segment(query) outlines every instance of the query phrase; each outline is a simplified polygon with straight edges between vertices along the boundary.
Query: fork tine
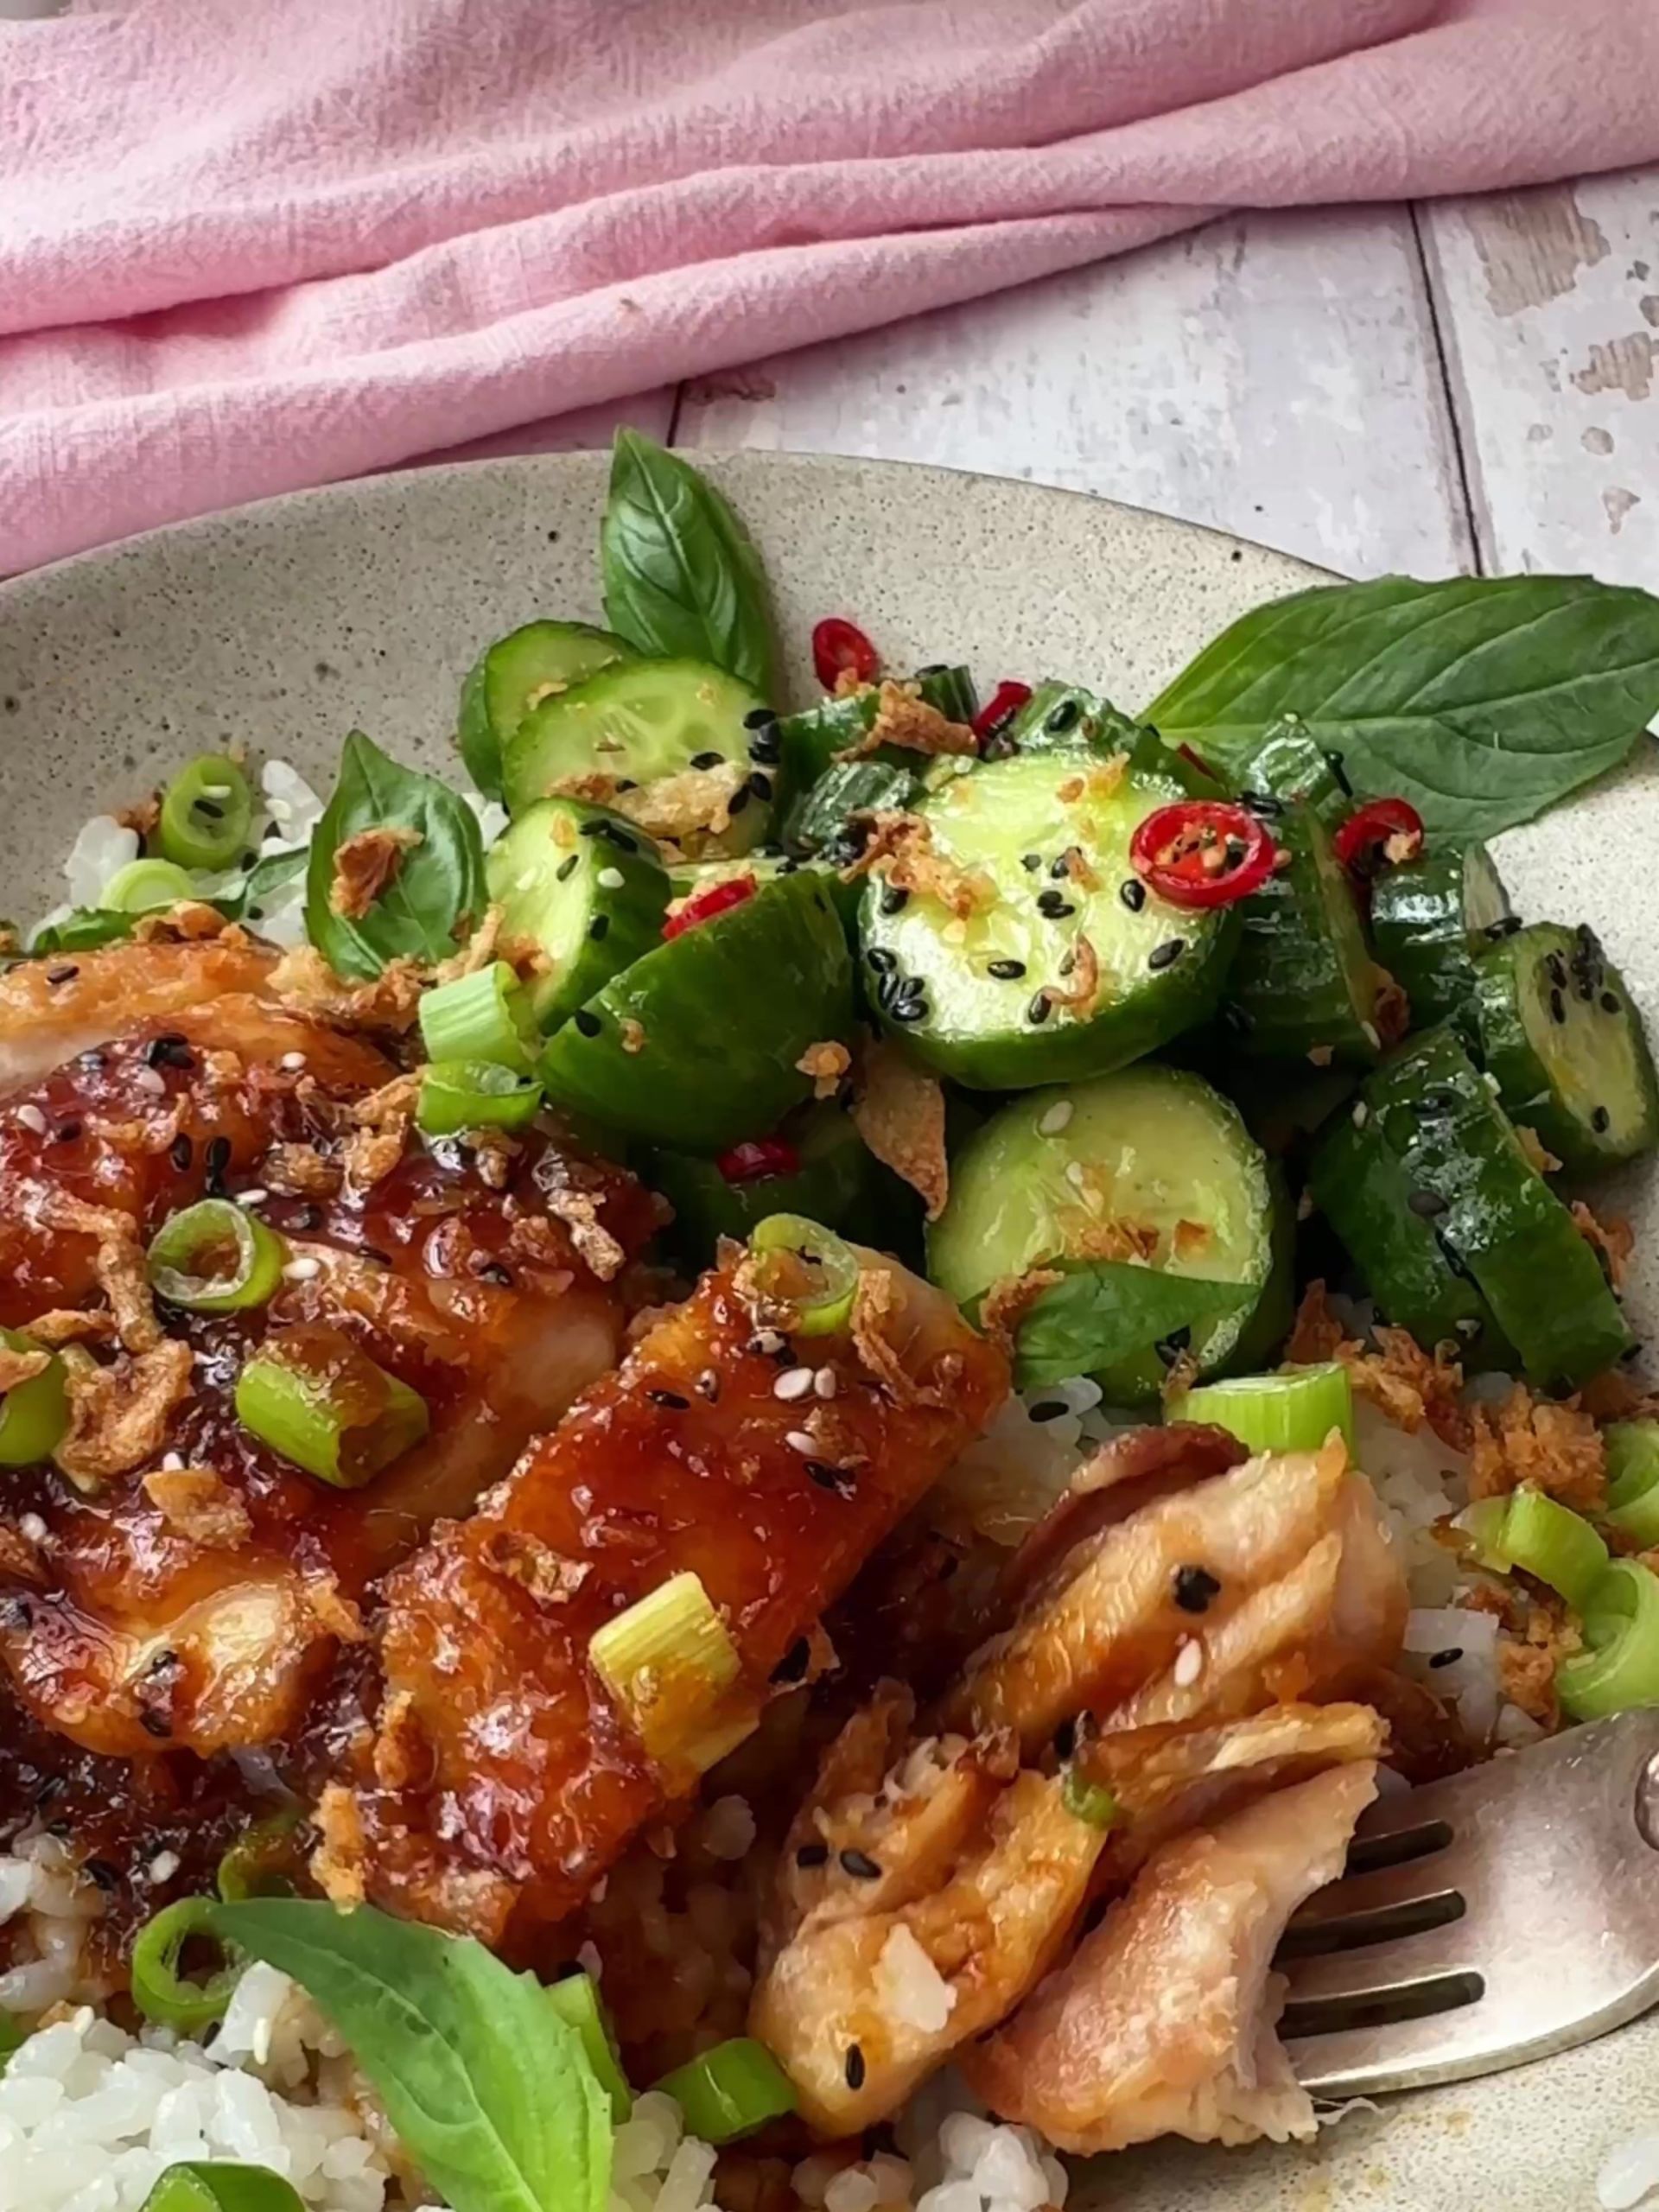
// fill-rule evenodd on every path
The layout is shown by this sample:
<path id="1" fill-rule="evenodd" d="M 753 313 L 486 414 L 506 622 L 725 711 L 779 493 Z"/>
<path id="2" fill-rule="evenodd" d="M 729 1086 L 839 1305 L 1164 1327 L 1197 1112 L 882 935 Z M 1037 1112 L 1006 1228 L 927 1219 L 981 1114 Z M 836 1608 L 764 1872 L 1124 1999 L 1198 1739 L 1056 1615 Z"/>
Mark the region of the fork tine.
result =
<path id="1" fill-rule="evenodd" d="M 1427 1862 L 1420 1860 L 1343 1878 L 1308 1900 L 1290 1921 L 1287 1933 L 1294 1937 L 1311 1936 L 1340 1922 L 1395 1912 L 1456 1889 L 1455 1868 L 1450 1868 L 1438 1857 Z M 1310 1942 L 1306 1948 L 1329 1948 L 1328 1944 Z"/>
<path id="2" fill-rule="evenodd" d="M 1334 2018 L 1337 2010 L 1363 2005 L 1380 2017 L 1385 2008 L 1376 1999 L 1397 1999 L 1399 2012 L 1414 2010 L 1408 1993 L 1455 1975 L 1469 1976 L 1477 1986 L 1466 1991 L 1470 1998 L 1479 1995 L 1484 1983 L 1471 1933 L 1459 1897 L 1456 1918 L 1390 1941 L 1280 1962 L 1288 1980 L 1288 2005 L 1298 2008 L 1293 2025 L 1299 2033 L 1314 2033 L 1319 2023 L 1302 2017 L 1304 2007 L 1323 2007 L 1332 2012 L 1331 2028 L 1353 2024 L 1350 2019 Z"/>

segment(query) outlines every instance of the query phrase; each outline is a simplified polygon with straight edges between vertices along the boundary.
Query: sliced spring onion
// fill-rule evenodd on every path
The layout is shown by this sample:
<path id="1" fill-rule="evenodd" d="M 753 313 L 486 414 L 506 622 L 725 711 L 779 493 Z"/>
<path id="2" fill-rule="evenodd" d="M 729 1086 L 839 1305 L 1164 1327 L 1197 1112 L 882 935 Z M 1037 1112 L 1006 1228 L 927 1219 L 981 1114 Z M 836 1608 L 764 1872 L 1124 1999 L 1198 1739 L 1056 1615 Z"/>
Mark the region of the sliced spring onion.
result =
<path id="1" fill-rule="evenodd" d="M 654 2087 L 672 2098 L 683 2112 L 688 2134 L 714 2145 L 724 2145 L 797 2110 L 797 2096 L 786 2075 L 764 2045 L 751 2037 L 736 2037 L 721 2044 L 661 2079 Z"/>
<path id="2" fill-rule="evenodd" d="M 861 1273 L 857 1255 L 850 1245 L 830 1230 L 803 1216 L 777 1213 L 759 1223 L 750 1236 L 750 1249 L 759 1260 L 760 1284 L 767 1297 L 791 1307 L 791 1332 L 804 1336 L 828 1335 L 844 1328 L 849 1319 Z"/>
<path id="3" fill-rule="evenodd" d="M 708 1726 L 722 1695 L 736 1681 L 741 1663 L 725 1624 L 695 1572 L 678 1573 L 593 1633 L 588 1648 L 593 1666 L 652 1757 L 706 1764 Z"/>
<path id="4" fill-rule="evenodd" d="M 227 1957 L 213 1930 L 213 1901 L 201 1896 L 180 1899 L 157 1913 L 138 1933 L 132 1949 L 130 1973 L 131 1996 L 141 2012 L 154 2024 L 190 2032 L 208 2025 L 224 2013 L 240 1971 L 239 1964 Z M 187 1978 L 181 1971 L 185 1946 L 198 1940 L 217 1949 L 222 1963 L 207 1981 Z"/>
<path id="5" fill-rule="evenodd" d="M 1576 1612 L 1584 1613 L 1609 1564 L 1607 1545 L 1587 1520 L 1541 1491 L 1522 1488 L 1512 1493 L 1497 1546 L 1512 1563 L 1556 1591 Z"/>
<path id="6" fill-rule="evenodd" d="M 1340 1432 L 1351 1456 L 1355 1447 L 1352 1392 L 1348 1371 L 1340 1363 L 1330 1362 L 1268 1374 L 1240 1376 L 1199 1386 L 1184 1394 L 1170 1408 L 1170 1419 L 1213 1424 L 1233 1434 L 1252 1452 L 1295 1452 L 1318 1449 L 1334 1427 Z"/>
<path id="7" fill-rule="evenodd" d="M 28 2031 L 16 2016 L 8 2012 L 0 2012 L 0 2075 L 3 2075 L 6 2062 L 27 2038 Z"/>
<path id="8" fill-rule="evenodd" d="M 1605 1520 L 1627 1535 L 1643 1549 L 1659 1546 L 1659 1421 L 1640 1420 L 1611 1423 L 1605 1431 L 1608 1491 Z"/>
<path id="9" fill-rule="evenodd" d="M 512 1130 L 528 1125 L 542 1105 L 543 1085 L 505 1065 L 489 1061 L 472 1059 L 432 1063 L 423 1071 L 416 1113 L 417 1126 L 428 1135 L 444 1136 L 486 1128 Z"/>
<path id="10" fill-rule="evenodd" d="M 227 1199 L 204 1199 L 171 1217 L 153 1238 L 148 1254 L 148 1276 L 157 1294 L 168 1302 L 194 1312 L 219 1314 L 266 1305 L 280 1285 L 286 1252 L 283 1240 L 264 1223 Z"/>
<path id="11" fill-rule="evenodd" d="M 617 2125 L 626 2120 L 632 2107 L 632 2093 L 622 2069 L 609 2019 L 593 1978 L 584 1972 L 566 1976 L 547 1986 L 547 1996 L 558 2017 L 580 2035 L 588 2059 L 601 2086 L 609 2096 Z"/>
<path id="12" fill-rule="evenodd" d="M 105 886 L 102 896 L 105 907 L 118 913 L 136 914 L 163 909 L 197 896 L 196 887 L 186 870 L 167 861 L 140 857 L 120 868 Z"/>
<path id="13" fill-rule="evenodd" d="M 1510 1502 L 1507 1497 L 1494 1497 L 1474 1501 L 1454 1516 L 1453 1525 L 1465 1541 L 1466 1554 L 1472 1565 L 1494 1573 L 1508 1573 L 1516 1563 L 1503 1545 Z"/>
<path id="14" fill-rule="evenodd" d="M 240 1903 L 255 1897 L 292 1894 L 294 1888 L 289 1872 L 296 1863 L 295 1839 L 301 1822 L 297 1810 L 278 1813 L 252 1824 L 222 1856 L 216 1872 L 215 1886 L 219 1898 L 225 1903 Z"/>
<path id="15" fill-rule="evenodd" d="M 1586 1605 L 1582 1624 L 1586 1649 L 1565 1659 L 1557 1669 L 1554 1682 L 1561 1706 L 1571 1718 L 1582 1722 L 1604 1718 L 1638 1707 L 1659 1706 L 1659 1577 L 1636 1560 L 1617 1559 L 1609 1565 Z"/>
<path id="16" fill-rule="evenodd" d="M 0 1466 L 30 1465 L 48 1459 L 67 1430 L 69 1417 L 63 1361 L 54 1353 L 48 1353 L 46 1368 L 0 1395 Z M 0 1328 L 0 1343 L 15 1354 L 30 1355 L 46 1351 L 23 1332 Z"/>
<path id="17" fill-rule="evenodd" d="M 235 1391 L 236 1413 L 245 1427 L 277 1453 L 324 1482 L 340 1488 L 359 1488 L 426 1436 L 429 1427 L 429 1408 L 416 1391 L 379 1366 L 339 1330 L 306 1325 L 272 1338 L 243 1368 Z"/>
<path id="18" fill-rule="evenodd" d="M 432 1062 L 479 1061 L 496 1064 L 520 1073 L 527 1072 L 542 1040 L 512 968 L 503 961 L 429 991 L 420 1003 L 420 1027 L 428 1058 Z"/>
<path id="19" fill-rule="evenodd" d="M 1118 1816 L 1122 1807 L 1116 1793 L 1107 1785 L 1091 1779 L 1074 1764 L 1066 1769 L 1061 1798 L 1066 1810 L 1089 1826 L 1103 1829 L 1109 1828 Z"/>
<path id="20" fill-rule="evenodd" d="M 246 775 L 236 762 L 225 756 L 201 756 L 192 761 L 167 785 L 154 838 L 162 858 L 188 869 L 222 870 L 233 865 L 248 844 L 252 813 L 252 792 Z"/>
<path id="21" fill-rule="evenodd" d="M 141 2208 L 141 2212 L 304 2212 L 303 2202 L 290 2183 L 268 2167 L 217 2160 L 173 2164 L 162 2173 Z"/>

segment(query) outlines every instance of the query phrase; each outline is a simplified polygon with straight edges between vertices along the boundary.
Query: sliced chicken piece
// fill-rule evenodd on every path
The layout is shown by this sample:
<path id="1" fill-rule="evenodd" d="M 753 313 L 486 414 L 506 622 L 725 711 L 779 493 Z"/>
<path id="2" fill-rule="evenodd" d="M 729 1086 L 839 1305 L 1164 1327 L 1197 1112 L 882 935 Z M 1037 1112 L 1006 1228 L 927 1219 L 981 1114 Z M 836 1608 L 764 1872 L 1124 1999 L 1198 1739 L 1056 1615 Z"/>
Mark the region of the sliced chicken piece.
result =
<path id="1" fill-rule="evenodd" d="M 590 1665 L 594 1630 L 679 1572 L 692 1571 L 724 1617 L 741 1669 L 724 1709 L 739 1729 L 767 1691 L 770 1677 L 878 1543 L 981 1427 L 1007 1392 L 1007 1363 L 938 1293 L 887 1260 L 868 1254 L 852 1332 L 788 1339 L 755 1318 L 737 1269 L 713 1271 L 526 1457 L 508 1484 L 464 1525 L 446 1527 L 391 1580 L 382 1648 L 386 1691 L 371 1776 L 324 1798 L 325 1878 L 338 1894 L 366 1893 L 405 1911 L 516 1947 L 575 1909 L 640 1825 L 695 1788 L 695 1773 L 652 1760 Z"/>
<path id="2" fill-rule="evenodd" d="M 280 956 L 234 928 L 215 938 L 188 944 L 124 942 L 94 950 L 22 961 L 0 976 L 0 1094 L 35 1081 L 76 1056 L 133 1028 L 183 1015 L 229 995 L 258 993 Z"/>
<path id="3" fill-rule="evenodd" d="M 977 1653 L 957 1694 L 946 1702 L 944 1724 L 965 1732 L 1010 1725 L 1032 1751 L 1081 1709 L 1109 1713 L 1166 1669 L 1190 1667 L 1179 1656 L 1202 1619 L 1206 1640 L 1218 1638 L 1253 1598 L 1317 1552 L 1321 1538 L 1329 1536 L 1328 1572 L 1334 1579 L 1341 1541 L 1330 1534 L 1347 1462 L 1338 1440 L 1314 1452 L 1261 1457 L 1153 1503 L 1068 1549 L 1031 1593 L 1015 1625 Z"/>
<path id="4" fill-rule="evenodd" d="M 806 2123 L 824 2136 L 848 2136 L 891 2114 L 951 2052 L 1005 2016 L 1051 1964 L 1083 1904 L 1106 1833 L 1066 1808 L 1064 1779 L 1018 1770 L 1010 1737 L 927 1741 L 908 1747 L 874 1796 L 860 1789 L 832 1795 L 836 1780 L 868 1781 L 868 1754 L 881 1739 L 884 1718 L 902 1719 L 902 1703 L 849 1723 L 789 1842 L 771 1926 L 788 1932 L 763 1965 L 751 2009 L 750 2028 L 790 2073 Z"/>
<path id="5" fill-rule="evenodd" d="M 1375 1766 L 1363 1762 L 1338 1767 L 1267 1796 L 1219 1823 L 1164 1844 L 1075 1955 L 992 2039 L 964 2050 L 959 2062 L 972 2088 L 1005 2120 L 1030 2126 L 1063 2151 L 1086 2156 L 1173 2133 L 1228 2144 L 1313 2136 L 1315 2117 L 1275 2032 L 1284 1984 L 1270 1969 L 1274 1952 L 1289 1916 L 1306 1897 L 1340 1873 L 1357 1817 L 1375 1794 Z"/>
<path id="6" fill-rule="evenodd" d="M 21 1700 L 41 1723 L 89 1750 L 127 1758 L 264 1745 L 293 1731 L 340 1644 L 362 1637 L 359 1602 L 386 1568 L 506 1472 L 524 1443 L 615 1359 L 626 1313 L 613 1277 L 654 1225 L 651 1203 L 630 1178 L 528 1139 L 511 1157 L 384 1145 L 365 1188 L 342 1184 L 356 1103 L 393 1072 L 372 1048 L 248 998 L 232 998 L 92 1052 L 0 1109 L 0 1320 L 73 1338 L 74 1420 L 52 1467 L 8 1473 L 9 1539 L 0 1553 L 0 1656 Z M 241 1427 L 232 1394 L 248 1355 L 300 1329 L 327 1332 L 314 1344 L 352 1343 L 423 1395 L 432 1415 L 429 1436 L 361 1491 L 334 1489 L 282 1459 Z M 200 1198 L 258 1188 L 257 1210 L 290 1243 L 289 1274 L 264 1306 L 217 1319 L 157 1306 L 144 1278 L 146 1242 L 168 1215 Z"/>

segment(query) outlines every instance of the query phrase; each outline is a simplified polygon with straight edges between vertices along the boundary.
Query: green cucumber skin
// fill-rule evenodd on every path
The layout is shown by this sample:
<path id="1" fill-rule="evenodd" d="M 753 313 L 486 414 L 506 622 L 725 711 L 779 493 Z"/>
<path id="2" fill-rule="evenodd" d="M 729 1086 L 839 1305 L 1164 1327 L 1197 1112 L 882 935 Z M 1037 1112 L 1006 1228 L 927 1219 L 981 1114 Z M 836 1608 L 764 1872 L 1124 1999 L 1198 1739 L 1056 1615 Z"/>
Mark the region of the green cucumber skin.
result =
<path id="1" fill-rule="evenodd" d="M 639 1170 L 648 1186 L 661 1192 L 675 1208 L 675 1219 L 664 1238 L 681 1263 L 698 1271 L 714 1263 L 720 1237 L 746 1240 L 760 1221 L 779 1212 L 804 1216 L 856 1241 L 890 1249 L 914 1250 L 921 1213 L 920 1199 L 870 1154 L 844 1110 L 827 1102 L 806 1107 L 779 1132 L 796 1144 L 801 1160 L 800 1172 L 731 1184 L 713 1160 L 683 1152 L 657 1149 L 644 1159 Z"/>
<path id="2" fill-rule="evenodd" d="M 798 861 L 790 855 L 768 851 L 751 853 L 740 860 L 677 865 L 669 870 L 673 899 L 687 899 L 719 882 L 748 875 L 760 885 L 798 873 L 808 873 L 822 884 L 841 918 L 850 946 L 855 947 L 857 915 L 862 887 L 859 881 L 846 882 L 834 866 L 817 860 Z"/>
<path id="3" fill-rule="evenodd" d="M 592 895 L 594 914 L 606 918 L 602 937 L 584 936 L 572 961 L 560 946 L 547 945 L 556 962 L 552 973 L 533 979 L 528 987 L 536 1020 L 549 1034 L 620 970 L 658 946 L 671 886 L 651 840 L 620 816 L 588 802 L 549 798 L 519 815 L 486 856 L 486 876 L 491 899 L 504 905 L 504 933 L 509 939 L 525 936 L 546 942 L 536 922 L 537 887 L 521 892 L 517 886 L 531 865 L 538 871 L 556 867 L 574 851 L 584 873 L 613 869 L 624 879 L 618 887 L 594 887 Z M 554 845 L 550 826 L 562 813 L 578 827 L 578 842 L 566 849 Z M 613 825 L 617 837 L 580 836 L 582 825 L 599 821 Z M 546 854 L 559 856 L 550 862 L 539 849 L 544 840 Z"/>
<path id="4" fill-rule="evenodd" d="M 1522 1151 L 1512 1127 L 1480 1075 L 1448 1031 L 1440 1029 L 1414 1040 L 1366 1085 L 1371 1109 L 1414 1192 L 1430 1192 L 1444 1205 L 1433 1224 L 1471 1274 L 1503 1333 L 1515 1346 L 1529 1379 L 1541 1387 L 1575 1387 L 1621 1357 L 1633 1341 L 1595 1253 Z M 1431 1096 L 1440 1110 L 1425 1110 Z"/>
<path id="5" fill-rule="evenodd" d="M 791 804 L 783 820 L 780 839 L 787 854 L 798 859 L 813 858 L 844 845 L 851 817 L 857 812 L 907 810 L 918 794 L 918 780 L 911 768 L 874 760 L 841 763 L 830 768 Z M 857 857 L 855 848 L 845 849 L 849 862 Z"/>
<path id="6" fill-rule="evenodd" d="M 1501 901 L 1502 886 L 1484 848 L 1471 848 L 1468 856 L 1459 851 L 1441 853 L 1379 872 L 1372 885 L 1371 927 L 1379 960 L 1406 991 L 1414 1027 L 1463 1014 L 1474 992 L 1478 942 L 1472 933 L 1507 909 L 1507 900 L 1494 913 L 1473 912 L 1465 886 L 1466 873 L 1484 868 Z"/>
<path id="7" fill-rule="evenodd" d="M 529 692 L 548 682 L 575 683 L 613 663 L 635 658 L 632 647 L 608 631 L 586 624 L 535 620 L 494 641 L 480 654 L 463 682 L 456 735 L 463 761 L 477 788 L 486 798 L 502 798 L 502 750 L 525 715 Z"/>
<path id="8" fill-rule="evenodd" d="M 849 1038 L 854 1020 L 850 956 L 834 902 L 814 872 L 804 870 L 763 885 L 753 898 L 658 947 L 620 973 L 581 1013 L 601 1025 L 597 1035 L 583 1035 L 575 1017 L 551 1038 L 539 1065 L 550 1101 L 632 1136 L 680 1149 L 718 1153 L 759 1129 L 771 1129 L 811 1088 L 795 1064 L 811 1044 Z M 644 1035 L 638 1052 L 625 1051 L 620 1024 L 637 1021 Z"/>
<path id="9" fill-rule="evenodd" d="M 780 754 L 780 804 L 785 812 L 837 763 L 836 755 L 856 745 L 873 726 L 879 709 L 879 690 L 874 689 L 838 697 L 831 696 L 779 719 L 775 728 Z M 965 666 L 953 665 L 931 669 L 905 680 L 916 683 L 920 698 L 950 720 L 970 723 L 977 709 L 973 679 Z M 915 772 L 923 763 L 925 756 L 893 746 L 882 746 L 867 758 L 871 762 Z"/>
<path id="10" fill-rule="evenodd" d="M 1137 725 L 1104 697 L 1082 686 L 1052 678 L 1041 681 L 1014 717 L 1003 739 L 1007 749 L 1026 754 L 1071 750 L 1082 746 L 1102 756 L 1132 751 L 1141 734 Z M 1047 723 L 1058 709 L 1062 727 L 1050 730 Z"/>
<path id="11" fill-rule="evenodd" d="M 1431 1225 L 1409 1210 L 1411 1185 L 1403 1167 L 1373 1121 L 1369 1103 L 1359 1103 L 1364 1122 L 1356 1125 L 1352 1109 L 1334 1122 L 1312 1157 L 1307 1185 L 1313 1202 L 1357 1266 L 1383 1317 L 1428 1347 L 1450 1341 L 1467 1365 L 1504 1368 L 1516 1361 L 1478 1288 L 1451 1265 Z"/>
<path id="12" fill-rule="evenodd" d="M 1584 942 L 1560 925 L 1541 923 L 1515 933 L 1481 953 L 1475 961 L 1471 1022 L 1484 1064 L 1497 1082 L 1503 1108 L 1516 1123 L 1529 1127 L 1568 1173 L 1585 1175 L 1637 1156 L 1659 1141 L 1659 1084 L 1644 1027 L 1621 976 L 1605 959 L 1592 933 L 1589 938 L 1600 973 L 1592 994 L 1597 1018 L 1620 1024 L 1629 1063 L 1622 1072 L 1634 1111 L 1621 1111 L 1619 1122 L 1601 1134 L 1561 1096 L 1558 1084 L 1528 1032 L 1521 1008 L 1526 971 L 1552 950 L 1567 964 L 1569 981 L 1562 997 L 1575 1025 L 1586 1019 L 1571 961 Z M 1599 1001 L 1603 991 L 1611 992 L 1621 1004 L 1619 1014 L 1602 1015 Z"/>
<path id="13" fill-rule="evenodd" d="M 1327 831 L 1332 832 L 1356 807 L 1351 791 L 1344 788 L 1330 757 L 1294 717 L 1288 717 L 1268 731 L 1236 768 L 1236 779 L 1242 791 L 1264 795 L 1282 804 L 1307 806 Z"/>
<path id="14" fill-rule="evenodd" d="M 1238 905 L 1242 934 L 1228 988 L 1228 1020 L 1245 1053 L 1265 1058 L 1305 1059 L 1315 1051 L 1342 1065 L 1373 1067 L 1381 1055 L 1381 1040 L 1373 1017 L 1378 977 L 1344 874 L 1335 858 L 1329 835 L 1311 808 L 1291 804 L 1272 825 L 1276 842 L 1291 855 L 1289 864 Z"/>

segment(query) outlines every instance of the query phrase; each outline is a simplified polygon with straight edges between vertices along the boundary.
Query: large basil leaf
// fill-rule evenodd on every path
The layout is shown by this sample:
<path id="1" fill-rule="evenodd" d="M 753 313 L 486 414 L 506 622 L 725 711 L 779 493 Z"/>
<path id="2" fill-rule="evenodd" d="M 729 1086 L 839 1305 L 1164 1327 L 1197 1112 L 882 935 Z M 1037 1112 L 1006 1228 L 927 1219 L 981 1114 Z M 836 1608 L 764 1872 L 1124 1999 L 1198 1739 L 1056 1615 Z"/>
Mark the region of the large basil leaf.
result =
<path id="1" fill-rule="evenodd" d="M 1638 588 L 1605 586 L 1586 577 L 1532 576 L 1418 582 L 1400 579 L 1310 589 L 1252 610 L 1208 645 L 1148 709 L 1147 716 L 1173 746 L 1185 743 L 1224 771 L 1281 715 L 1298 715 L 1320 745 L 1342 752 L 1350 778 L 1363 796 L 1402 795 L 1417 806 L 1430 830 L 1459 837 L 1486 836 L 1534 817 L 1583 782 L 1623 760 L 1659 707 L 1659 600 Z"/>
<path id="2" fill-rule="evenodd" d="M 1112 1367 L 1135 1357 L 1184 1331 L 1190 1332 L 1246 1307 L 1260 1294 L 1255 1287 L 1167 1273 L 1125 1262 L 1057 1262 L 1065 1271 L 1062 1281 L 1044 1291 L 1027 1311 L 1018 1330 L 1015 1357 L 1015 1387 L 1022 1391 Z"/>
<path id="3" fill-rule="evenodd" d="M 289 1974 L 331 2020 L 378 2092 L 392 2126 L 427 2179 L 456 2212 L 602 2212 L 608 2198 L 612 2134 L 610 2100 L 597 2081 L 577 2031 L 562 2020 L 533 1976 L 514 1973 L 480 1944 L 363 1907 L 345 1912 L 322 1901 L 261 1897 L 214 1907 L 212 1924 L 221 1941 Z"/>
<path id="4" fill-rule="evenodd" d="M 476 817 L 462 798 L 437 779 L 403 768 L 359 731 L 346 740 L 339 782 L 312 838 L 307 873 L 306 923 L 308 937 L 339 974 L 352 979 L 372 979 L 395 957 L 435 962 L 454 953 L 467 924 L 482 918 L 486 904 L 481 838 Z M 388 827 L 412 830 L 420 841 L 404 851 L 391 880 L 364 915 L 352 919 L 334 913 L 330 904 L 336 851 L 365 830 Z"/>
<path id="5" fill-rule="evenodd" d="M 726 669 L 766 696 L 772 694 L 773 633 L 767 588 L 759 555 L 743 524 L 720 493 L 694 467 L 634 430 L 622 429 L 616 435 L 607 503 L 601 529 L 601 563 L 606 617 L 612 629 L 648 656 L 695 658 Z"/>

